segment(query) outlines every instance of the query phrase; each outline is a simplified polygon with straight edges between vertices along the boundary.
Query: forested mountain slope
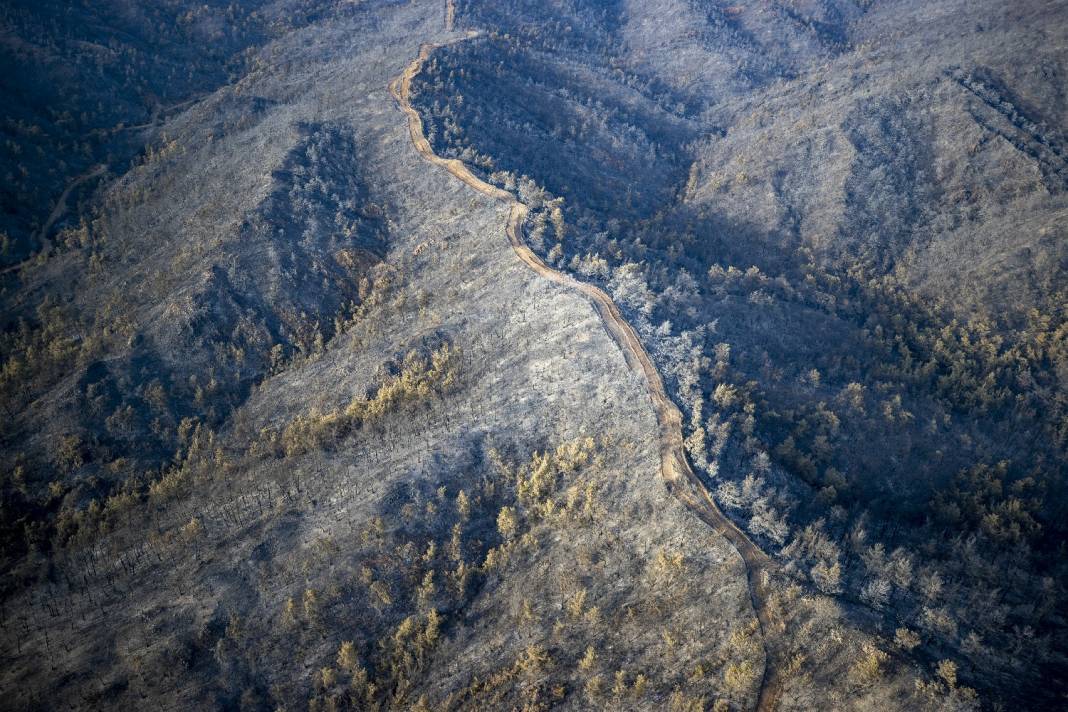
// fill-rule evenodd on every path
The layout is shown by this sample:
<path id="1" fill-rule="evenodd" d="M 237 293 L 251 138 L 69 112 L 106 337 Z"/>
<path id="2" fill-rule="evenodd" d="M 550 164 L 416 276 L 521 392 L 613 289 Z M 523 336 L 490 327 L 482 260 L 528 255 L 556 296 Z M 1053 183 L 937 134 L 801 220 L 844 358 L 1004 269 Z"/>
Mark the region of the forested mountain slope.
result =
<path id="1" fill-rule="evenodd" d="M 379 2 L 329 7 L 252 52 L 235 78 L 160 121 L 136 166 L 98 184 L 41 255 L 4 275 L 3 602 L 0 612 L 5 708 L 315 709 L 498 708 L 553 705 L 579 709 L 615 698 L 637 708 L 728 702 L 752 707 L 760 690 L 766 655 L 738 554 L 663 488 L 656 425 L 645 387 L 604 332 L 588 303 L 526 271 L 508 248 L 505 210 L 422 162 L 387 86 L 417 55 L 420 42 L 444 38 L 442 3 Z"/>
<path id="2" fill-rule="evenodd" d="M 408 0 L 108 3 L 16 3 L 2 10 L 4 171 L 2 355 L 0 677 L 6 708 L 17 709 L 881 709 L 1060 708 L 1064 699 L 1066 393 L 1064 3 L 793 2 Z M 675 453 L 651 393 L 659 376 L 682 413 L 686 455 L 710 501 L 670 479 L 664 457 Z M 617 336 L 631 325 L 659 373 L 652 380 Z M 603 289 L 624 319 L 609 325 L 606 306 L 571 279 Z"/>
<path id="3" fill-rule="evenodd" d="M 115 0 L 96 2 L 26 2 L 15 0 L 0 8 L 0 65 L 3 69 L 0 88 L 5 100 L 0 151 L 5 169 L 0 230 L 4 235 L 2 261 L 12 265 L 48 243 L 52 230 L 40 207 L 56 203 L 66 187 L 98 165 L 114 176 L 123 174 L 143 150 L 146 139 L 156 139 L 163 119 L 224 82 L 241 67 L 246 49 L 303 23 L 327 4 L 285 2 L 199 3 L 172 1 L 141 4 Z M 74 197 L 83 195 L 94 186 L 86 183 Z M 68 217 L 75 226 L 79 218 L 73 209 Z"/>
<path id="4" fill-rule="evenodd" d="M 461 158 L 536 206 L 527 229 L 528 243 L 551 263 L 604 286 L 624 305 L 688 415 L 691 452 L 721 504 L 802 581 L 880 619 L 878 629 L 918 641 L 911 654 L 933 661 L 952 653 L 966 682 L 1014 705 L 1049 706 L 1063 694 L 1063 558 L 1066 457 L 1066 296 L 1063 47 L 1068 18 L 1062 3 L 756 2 L 479 3 L 459 2 L 461 24 L 490 29 L 486 37 L 436 52 L 417 95 L 437 151 Z"/>

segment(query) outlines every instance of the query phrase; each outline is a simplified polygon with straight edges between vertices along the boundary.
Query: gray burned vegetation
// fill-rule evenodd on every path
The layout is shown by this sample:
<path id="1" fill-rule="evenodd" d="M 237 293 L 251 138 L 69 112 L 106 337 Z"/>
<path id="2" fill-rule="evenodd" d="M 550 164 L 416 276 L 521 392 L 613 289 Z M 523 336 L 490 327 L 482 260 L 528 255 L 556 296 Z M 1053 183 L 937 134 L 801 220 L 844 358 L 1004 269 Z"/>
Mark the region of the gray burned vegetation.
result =
<path id="1" fill-rule="evenodd" d="M 1061 699 L 1064 661 L 1064 484 L 1068 460 L 1064 382 L 1068 351 L 1065 328 L 1064 58 L 1049 40 L 1065 28 L 1063 11 L 1040 3 L 1017 5 L 891 2 L 707 3 L 460 3 L 459 16 L 486 35 L 439 51 L 416 82 L 416 97 L 438 153 L 460 158 L 534 208 L 526 238 L 547 262 L 604 286 L 626 310 L 685 410 L 689 452 L 719 504 L 780 561 L 787 576 L 832 597 L 919 665 L 954 662 L 959 672 L 941 691 L 951 696 L 959 680 L 1004 703 L 1044 706 Z"/>
<path id="2" fill-rule="evenodd" d="M 270 0 L 240 3 L 14 3 L 0 11 L 4 79 L 0 371 L 0 568 L 0 688 L 10 709 L 442 710 L 465 709 L 1056 709 L 1064 706 L 1068 331 L 1065 10 L 1056 3 L 806 0 L 761 2 Z M 429 144 L 530 206 L 522 238 L 549 266 L 605 289 L 633 325 L 683 414 L 686 454 L 714 502 L 772 559 L 757 600 L 738 552 L 663 486 L 657 424 L 645 389 L 584 299 L 527 271 L 507 246 L 507 210 L 421 160 L 387 88 L 427 43 L 436 44 L 411 86 Z"/>

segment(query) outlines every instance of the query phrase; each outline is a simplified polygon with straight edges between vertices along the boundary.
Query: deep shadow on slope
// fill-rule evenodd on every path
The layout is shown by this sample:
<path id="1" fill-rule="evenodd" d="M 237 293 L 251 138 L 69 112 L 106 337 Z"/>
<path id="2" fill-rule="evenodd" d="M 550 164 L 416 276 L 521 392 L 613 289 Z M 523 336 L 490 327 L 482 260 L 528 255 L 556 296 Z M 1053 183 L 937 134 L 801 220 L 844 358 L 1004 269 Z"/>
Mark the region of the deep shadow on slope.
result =
<path id="1" fill-rule="evenodd" d="M 121 173 L 129 161 L 137 155 L 163 115 L 192 98 L 217 88 L 241 62 L 243 50 L 268 38 L 272 23 L 284 17 L 272 2 L 234 4 L 169 2 L 144 6 L 122 0 L 102 2 L 17 2 L 6 5 L 2 19 L 6 37 L 0 55 L 0 96 L 4 96 L 5 114 L 0 131 L 5 139 L 0 159 L 17 170 L 10 170 L 0 193 L 0 232 L 7 237 L 3 262 L 12 264 L 39 247 L 50 235 L 41 234 L 46 215 L 70 180 L 96 163 L 107 163 L 114 173 Z"/>
<path id="2" fill-rule="evenodd" d="M 35 516 L 44 520 L 42 538 L 68 536 L 62 531 L 46 534 L 60 510 L 81 510 L 91 501 L 146 488 L 145 475 L 129 478 L 127 467 L 151 474 L 186 450 L 194 431 L 219 429 L 258 383 L 287 366 L 322 351 L 342 323 L 355 315 L 377 281 L 384 279 L 380 267 L 387 245 L 384 209 L 375 203 L 360 173 L 361 153 L 351 128 L 328 124 L 298 125 L 295 142 L 272 177 L 267 197 L 242 221 L 226 247 L 204 260 L 199 274 L 183 275 L 184 287 L 166 295 L 139 320 L 144 294 L 121 294 L 108 303 L 107 311 L 80 327 L 91 333 L 115 327 L 110 314 L 121 314 L 124 339 L 118 345 L 87 339 L 56 365 L 33 363 L 33 332 L 18 331 L 8 342 L 7 357 L 37 377 L 6 381 L 3 395 L 8 409 L 31 407 L 12 420 L 3 437 L 3 448 L 9 459 L 21 463 L 29 492 L 66 479 L 63 494 Z M 13 537 L 6 541 L 8 561 L 24 554 L 28 543 Z M 18 516 L 20 495 L 12 489 L 5 515 Z M 85 318 L 68 306 L 70 316 L 57 320 Z M 43 431 L 64 435 L 33 437 Z"/>
<path id="3" fill-rule="evenodd" d="M 592 119 L 556 99 L 593 94 L 576 69 L 611 65 L 606 52 L 582 44 L 556 62 L 573 70 L 547 69 L 533 58 L 560 39 L 530 28 L 518 36 L 451 47 L 435 56 L 413 90 L 436 153 L 469 161 L 493 182 L 532 203 L 530 244 L 543 260 L 607 287 L 627 311 L 687 415 L 698 456 L 711 451 L 707 482 L 768 546 L 781 545 L 800 578 L 841 591 L 841 600 L 876 613 L 889 636 L 904 623 L 926 635 L 921 657 L 963 655 L 978 669 L 968 682 L 1043 705 L 1053 693 L 1036 684 L 1046 669 L 1061 669 L 1064 628 L 1055 604 L 1031 607 L 1064 573 L 1056 553 L 1063 531 L 1066 432 L 1060 423 L 1063 412 L 1063 318 L 1056 264 L 1048 277 L 1054 286 L 1024 328 L 954 300 L 951 291 L 937 304 L 898 281 L 897 264 L 936 240 L 949 199 L 937 181 L 939 165 L 967 150 L 936 133 L 943 110 L 925 91 L 889 85 L 884 97 L 853 101 L 839 92 L 842 114 L 805 116 L 813 131 L 834 132 L 835 172 L 818 178 L 838 186 L 830 239 L 812 240 L 810 224 L 826 219 L 806 193 L 806 162 L 822 160 L 811 150 L 767 177 L 754 157 L 778 155 L 757 98 L 740 96 L 709 114 L 732 119 L 723 136 L 716 127 L 684 122 L 686 139 L 642 153 L 647 138 L 678 124 L 670 113 L 629 113 L 622 123 L 618 106 L 635 88 L 596 82 L 597 98 L 578 99 Z M 802 57 L 794 84 L 769 87 L 769 102 L 805 104 L 824 80 L 820 53 Z M 846 19 L 861 22 L 845 7 L 835 26 L 811 25 L 825 47 L 843 58 L 845 78 L 827 77 L 827 83 L 863 84 L 850 70 Z M 712 53 L 739 36 L 733 26 L 717 21 L 704 34 Z M 959 584 L 938 609 L 923 588 L 933 575 Z M 986 593 L 1007 570 L 1017 585 L 995 602 Z M 1048 632 L 1039 645 L 1027 649 L 1019 634 L 1031 628 Z M 840 581 L 829 583 L 813 573 L 840 563 Z M 1028 142 L 1056 147 L 1030 122 Z M 500 9 L 471 11 L 460 19 L 487 21 Z M 696 343 L 693 362 L 675 346 Z M 883 15 L 867 34 L 893 27 Z M 978 550 L 981 563 L 963 564 L 965 553 Z M 891 573 L 898 564 L 910 568 L 906 576 Z M 945 548 L 929 544 L 953 536 Z M 1029 679 L 1025 691 L 1012 681 Z M 889 62 L 886 73 L 903 74 Z"/>

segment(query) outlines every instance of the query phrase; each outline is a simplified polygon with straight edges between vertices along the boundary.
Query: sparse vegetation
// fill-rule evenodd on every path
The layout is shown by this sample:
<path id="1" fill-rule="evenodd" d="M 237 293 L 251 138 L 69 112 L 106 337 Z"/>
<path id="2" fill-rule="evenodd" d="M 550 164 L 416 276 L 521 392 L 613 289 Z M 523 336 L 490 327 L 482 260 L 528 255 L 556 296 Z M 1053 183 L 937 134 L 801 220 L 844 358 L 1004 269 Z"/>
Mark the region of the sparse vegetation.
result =
<path id="1" fill-rule="evenodd" d="M 1054 709 L 1065 696 L 1065 478 L 1068 473 L 1068 289 L 1065 284 L 1064 10 L 1049 3 L 795 2 L 572 1 L 338 2 L 319 0 L 65 4 L 48 1 L 0 9 L 11 73 L 0 131 L 0 252 L 4 327 L 0 336 L 0 571 L 0 642 L 9 707 L 371 710 L 535 709 L 740 710 L 762 701 L 789 709 Z M 716 502 L 773 560 L 747 569 L 723 537 L 682 504 L 691 493 L 656 478 L 662 447 L 645 389 L 581 295 L 522 270 L 507 246 L 500 206 L 421 160 L 384 89 L 426 42 L 436 43 L 411 85 L 430 148 L 515 196 L 528 208 L 521 236 L 542 261 L 610 294 L 651 355 L 682 415 L 685 453 Z"/>
<path id="2" fill-rule="evenodd" d="M 498 32 L 436 52 L 413 88 L 436 152 L 461 159 L 532 207 L 525 236 L 547 262 L 606 288 L 619 303 L 657 361 L 687 422 L 687 450 L 728 512 L 769 548 L 800 583 L 913 631 L 898 648 L 919 658 L 949 651 L 970 665 L 970 685 L 1011 695 L 1009 680 L 1028 674 L 1027 694 L 1046 695 L 1039 681 L 1064 649 L 1064 627 L 1031 605 L 1065 577 L 1058 554 L 1068 453 L 1063 435 L 1064 279 L 1058 268 L 1011 287 L 995 268 L 983 273 L 948 257 L 938 243 L 958 244 L 957 229 L 1009 241 L 1051 258 L 1049 244 L 1006 234 L 977 212 L 945 224 L 955 210 L 930 172 L 930 161 L 971 161 L 972 149 L 951 140 L 933 143 L 955 101 L 971 111 L 971 136 L 1005 136 L 1045 177 L 1009 198 L 1009 174 L 991 172 L 985 200 L 1050 225 L 1056 211 L 1060 161 L 1047 152 L 1052 136 L 1018 109 L 1018 95 L 995 75 L 1016 72 L 979 34 L 961 41 L 1000 69 L 963 70 L 952 78 L 981 103 L 957 93 L 913 105 L 893 94 L 928 81 L 903 71 L 908 60 L 873 61 L 869 78 L 834 80 L 881 96 L 834 94 L 832 110 L 807 96 L 811 68 L 851 50 L 849 34 L 867 23 L 893 23 L 886 14 L 860 20 L 844 3 L 760 14 L 741 7 L 731 16 L 678 3 L 646 13 L 585 3 L 548 11 L 518 0 L 502 5 L 466 2 L 467 19 Z M 634 28 L 641 17 L 649 28 L 705 27 L 696 37 L 677 35 L 691 54 L 679 60 Z M 852 158 L 843 161 L 811 143 L 818 128 L 851 146 Z M 745 66 L 736 77 L 707 75 L 697 56 L 712 66 Z M 997 40 L 1012 48 L 1013 20 L 1002 19 Z M 757 39 L 762 36 L 798 38 L 789 51 Z M 972 292 L 938 278 L 939 270 L 963 276 Z M 956 175 L 943 179 L 965 194 L 972 179 Z M 552 20 L 583 28 L 573 33 L 551 32 Z M 858 680 L 879 668 L 868 654 Z M 710 115 L 728 126 L 718 135 L 706 124 Z M 1015 582 L 1010 593 L 994 581 L 1007 574 Z M 821 192 L 825 184 L 844 185 L 843 194 Z M 1027 85 L 1048 99 L 1051 85 Z M 556 239 L 556 223 L 567 224 L 566 239 Z M 762 156 L 766 140 L 783 148 Z M 933 268 L 930 253 L 950 262 Z M 1049 634 L 1032 646 L 1038 628 Z"/>

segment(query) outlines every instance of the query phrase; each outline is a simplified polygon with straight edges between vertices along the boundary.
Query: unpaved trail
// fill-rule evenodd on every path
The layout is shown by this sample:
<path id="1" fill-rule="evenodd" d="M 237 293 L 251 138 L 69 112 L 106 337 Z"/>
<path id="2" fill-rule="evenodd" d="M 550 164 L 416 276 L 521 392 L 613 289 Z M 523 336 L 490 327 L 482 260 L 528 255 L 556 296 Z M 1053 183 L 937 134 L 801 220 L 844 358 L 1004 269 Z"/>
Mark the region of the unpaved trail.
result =
<path id="1" fill-rule="evenodd" d="M 107 169 L 107 164 L 98 164 L 71 181 L 60 196 L 46 220 L 43 226 L 37 234 L 42 246 L 38 252 L 29 256 L 26 260 L 6 267 L 0 270 L 1 275 L 19 270 L 30 261 L 36 259 L 40 254 L 50 252 L 52 245 L 48 235 L 55 222 L 66 212 L 68 199 L 72 191 L 78 186 L 86 181 L 103 174 Z"/>
<path id="2" fill-rule="evenodd" d="M 658 422 L 661 474 L 669 491 L 707 524 L 730 542 L 746 564 L 750 596 L 764 638 L 765 664 L 756 710 L 769 711 L 776 708 L 781 692 L 781 684 L 767 642 L 769 633 L 780 624 L 769 611 L 770 576 L 775 564 L 751 539 L 720 511 L 690 465 L 685 455 L 681 412 L 667 394 L 658 370 L 633 329 L 612 299 L 598 287 L 575 279 L 546 265 L 523 241 L 521 231 L 529 209 L 509 192 L 481 180 L 460 160 L 443 158 L 434 152 L 424 134 L 422 118 L 410 102 L 411 82 L 434 50 L 479 36 L 477 31 L 471 32 L 443 43 L 421 45 L 419 54 L 389 86 L 390 92 L 407 116 L 411 140 L 418 153 L 429 162 L 441 167 L 475 190 L 510 206 L 507 235 L 514 252 L 525 265 L 548 280 L 583 294 L 591 301 L 608 334 L 620 348 L 630 369 L 643 373 Z"/>

